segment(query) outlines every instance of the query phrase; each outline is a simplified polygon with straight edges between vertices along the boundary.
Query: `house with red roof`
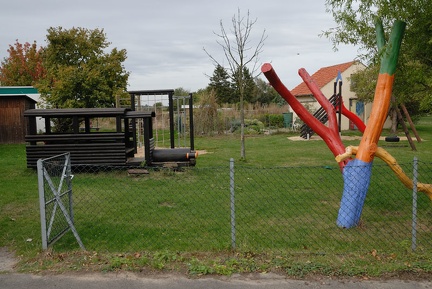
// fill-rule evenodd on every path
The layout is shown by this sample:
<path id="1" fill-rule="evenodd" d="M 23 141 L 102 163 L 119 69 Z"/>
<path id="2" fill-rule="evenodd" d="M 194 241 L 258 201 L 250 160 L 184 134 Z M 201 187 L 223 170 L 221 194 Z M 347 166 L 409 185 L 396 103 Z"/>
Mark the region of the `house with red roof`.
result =
<path id="1" fill-rule="evenodd" d="M 351 75 L 366 68 L 360 61 L 351 61 L 348 62 L 321 68 L 310 76 L 316 83 L 324 95 L 329 99 L 334 93 L 334 84 L 340 72 L 342 80 L 342 85 L 341 92 L 344 104 L 346 108 L 355 113 L 366 123 L 369 117 L 371 108 L 371 103 L 365 104 L 362 102 L 357 100 L 357 97 L 353 91 L 351 91 Z M 303 82 L 290 91 L 312 114 L 321 107 L 305 83 Z M 355 129 L 354 125 L 349 121 L 346 117 L 342 116 L 341 123 L 341 130 Z M 337 86 L 336 92 L 339 93 L 339 86 Z"/>

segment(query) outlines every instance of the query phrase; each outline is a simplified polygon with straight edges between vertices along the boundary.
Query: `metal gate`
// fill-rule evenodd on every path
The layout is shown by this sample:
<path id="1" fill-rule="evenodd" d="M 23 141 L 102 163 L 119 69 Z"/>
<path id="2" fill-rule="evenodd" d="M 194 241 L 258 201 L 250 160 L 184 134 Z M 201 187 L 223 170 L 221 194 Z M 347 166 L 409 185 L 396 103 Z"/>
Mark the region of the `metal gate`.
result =
<path id="1" fill-rule="evenodd" d="M 71 173 L 70 156 L 69 152 L 49 158 L 37 160 L 39 194 L 42 240 L 42 247 L 44 251 L 52 244 L 62 237 L 62 236 L 71 229 L 80 247 L 85 251 L 85 248 L 74 225 L 73 207 L 72 198 L 72 180 L 73 176 Z"/>

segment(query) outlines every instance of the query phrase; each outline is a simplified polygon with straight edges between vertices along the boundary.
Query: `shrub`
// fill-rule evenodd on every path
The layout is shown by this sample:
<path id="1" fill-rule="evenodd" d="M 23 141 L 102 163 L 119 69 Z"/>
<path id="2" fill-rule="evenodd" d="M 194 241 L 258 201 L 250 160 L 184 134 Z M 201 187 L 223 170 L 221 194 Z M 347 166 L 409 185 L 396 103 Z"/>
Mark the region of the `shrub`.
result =
<path id="1" fill-rule="evenodd" d="M 264 123 L 267 127 L 282 128 L 284 127 L 284 119 L 282 114 L 265 114 L 260 117 L 260 121 Z"/>

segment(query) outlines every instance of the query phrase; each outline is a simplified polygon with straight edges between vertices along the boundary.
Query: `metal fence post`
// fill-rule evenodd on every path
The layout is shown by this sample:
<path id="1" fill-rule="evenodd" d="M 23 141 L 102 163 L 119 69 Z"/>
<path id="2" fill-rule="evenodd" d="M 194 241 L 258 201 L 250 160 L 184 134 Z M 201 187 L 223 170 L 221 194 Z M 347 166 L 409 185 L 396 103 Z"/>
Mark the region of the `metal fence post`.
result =
<path id="1" fill-rule="evenodd" d="M 43 164 L 41 159 L 40 158 L 37 162 L 38 182 L 39 199 L 40 209 L 41 232 L 42 249 L 45 250 L 48 248 L 48 242 L 46 226 L 46 220 L 45 201 L 44 180 Z"/>
<path id="2" fill-rule="evenodd" d="M 73 177 L 72 172 L 70 158 L 70 154 L 66 154 L 68 155 L 65 155 L 66 161 L 66 175 L 69 179 L 67 181 L 68 188 L 66 189 L 70 192 L 68 194 L 69 204 L 69 213 L 72 223 L 74 223 L 73 201 L 72 192 L 72 181 Z"/>
<path id="3" fill-rule="evenodd" d="M 415 251 L 417 246 L 417 235 L 416 237 L 417 229 L 417 191 L 418 171 L 418 162 L 417 157 L 414 157 L 413 162 L 413 179 L 412 200 L 412 243 L 411 245 L 412 251 Z"/>
<path id="4" fill-rule="evenodd" d="M 230 192 L 231 222 L 231 244 L 232 250 L 236 250 L 236 231 L 235 210 L 235 192 L 234 171 L 234 160 L 232 157 L 230 160 Z"/>

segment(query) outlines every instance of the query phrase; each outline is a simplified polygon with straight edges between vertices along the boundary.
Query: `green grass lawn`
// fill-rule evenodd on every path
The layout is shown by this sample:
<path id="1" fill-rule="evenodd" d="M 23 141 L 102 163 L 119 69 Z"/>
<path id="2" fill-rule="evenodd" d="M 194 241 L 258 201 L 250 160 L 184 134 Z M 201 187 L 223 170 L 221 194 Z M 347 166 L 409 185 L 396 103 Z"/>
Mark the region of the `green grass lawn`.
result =
<path id="1" fill-rule="evenodd" d="M 364 225 L 349 231 L 340 230 L 334 225 L 343 184 L 340 172 L 332 154 L 323 141 L 292 141 L 287 138 L 295 134 L 280 133 L 272 135 L 251 135 L 246 137 L 246 161 L 240 161 L 240 142 L 238 134 L 195 138 L 196 149 L 207 152 L 199 155 L 196 168 L 182 172 L 152 171 L 146 176 L 132 178 L 123 171 L 75 173 L 74 181 L 75 223 L 89 252 L 110 252 L 103 257 L 90 258 L 93 253 L 75 256 L 79 262 L 89 265 L 97 261 L 113 269 L 142 266 L 163 267 L 181 262 L 191 273 L 215 273 L 282 268 L 289 274 L 301 274 L 306 271 L 321 273 L 325 270 L 342 274 L 370 274 L 407 269 L 407 261 L 414 268 L 430 272 L 430 249 L 409 255 L 410 235 L 401 235 L 398 228 L 386 224 L 402 224 L 403 231 L 410 227 L 410 209 L 410 195 L 410 191 L 404 188 L 379 159 L 375 161 L 376 166 L 364 213 Z M 31 265 L 29 270 L 45 267 L 59 266 L 58 254 L 53 259 L 39 255 L 41 248 L 37 177 L 35 171 L 26 168 L 25 145 L 0 145 L 0 246 L 7 246 L 28 261 L 21 268 Z M 387 150 L 409 171 L 414 155 L 427 164 L 432 162 L 432 117 L 424 117 L 417 125 L 417 129 L 424 142 L 416 143 L 417 151 L 413 152 L 405 140 L 396 144 L 379 143 Z M 231 157 L 240 168 L 236 172 L 236 199 L 238 228 L 237 243 L 241 255 L 230 252 L 230 212 L 228 164 Z M 421 194 L 419 199 L 424 238 L 432 240 L 430 201 Z M 68 234 L 53 247 L 64 259 L 64 252 L 77 252 L 78 248 L 72 234 Z M 394 243 L 380 242 L 380 236 L 384 233 L 397 239 Z M 422 181 L 432 181 L 431 171 L 421 172 Z M 139 259 L 128 255 L 142 250 L 150 253 L 141 253 Z M 346 141 L 344 145 L 358 145 L 359 141 Z M 197 257 L 196 252 L 209 254 L 204 259 Z"/>
<path id="2" fill-rule="evenodd" d="M 323 141 L 290 141 L 287 137 L 299 135 L 295 133 L 282 133 L 274 135 L 246 135 L 246 160 L 245 164 L 260 167 L 297 166 L 332 165 L 337 165 L 331 152 Z M 203 167 L 225 165 L 231 157 L 236 160 L 240 160 L 240 139 L 238 135 L 223 135 L 212 137 L 196 137 L 195 142 L 196 149 L 201 150 L 205 150 L 209 153 L 198 157 L 198 166 Z M 384 148 L 401 163 L 412 162 L 414 156 L 416 156 L 421 160 L 427 161 L 432 159 L 430 155 L 432 148 L 432 116 L 423 118 L 416 124 L 416 128 L 420 136 L 424 141 L 418 144 L 414 136 L 411 131 L 411 136 L 416 144 L 417 151 L 412 151 L 407 141 L 402 141 L 398 143 L 387 143 L 384 141 L 379 141 L 379 146 Z M 352 145 L 359 145 L 359 140 L 343 141 L 345 146 Z M 401 137 L 405 136 L 404 131 L 399 131 L 397 135 Z M 382 136 L 388 136 L 389 132 L 386 130 L 382 132 Z M 342 135 L 351 135 L 354 133 L 348 132 L 343 132 Z"/>

